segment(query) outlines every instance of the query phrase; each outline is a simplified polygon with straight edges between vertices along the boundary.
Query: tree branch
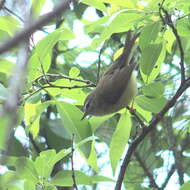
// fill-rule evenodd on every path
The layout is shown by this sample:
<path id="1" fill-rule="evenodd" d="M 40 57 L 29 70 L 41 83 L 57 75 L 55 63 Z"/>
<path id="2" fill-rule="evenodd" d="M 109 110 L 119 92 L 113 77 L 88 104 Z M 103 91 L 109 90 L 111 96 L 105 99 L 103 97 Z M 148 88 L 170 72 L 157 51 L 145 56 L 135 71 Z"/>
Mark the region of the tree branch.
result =
<path id="1" fill-rule="evenodd" d="M 127 152 L 125 156 L 122 164 L 121 167 L 118 178 L 116 183 L 115 190 L 119 190 L 121 189 L 122 181 L 123 181 L 126 169 L 129 163 L 133 153 L 134 153 L 137 147 L 143 140 L 156 126 L 161 120 L 168 110 L 173 107 L 178 99 L 186 90 L 186 89 L 190 87 L 190 77 L 186 79 L 183 84 L 181 84 L 174 96 L 168 102 L 164 107 L 155 117 L 146 128 L 143 128 L 142 133 L 133 141 L 129 147 Z"/>
<path id="2" fill-rule="evenodd" d="M 168 143 L 169 145 L 171 150 L 172 150 L 175 162 L 175 167 L 176 167 L 179 178 L 180 185 L 182 185 L 184 182 L 184 170 L 181 164 L 181 153 L 182 153 L 176 146 L 177 141 L 176 137 L 173 132 L 172 127 L 172 123 L 171 118 L 165 117 L 167 118 L 164 118 L 163 126 L 164 125 L 166 127 L 168 139 Z"/>
<path id="3" fill-rule="evenodd" d="M 115 190 L 120 190 L 122 185 L 122 181 L 123 181 L 126 169 L 129 163 L 133 153 L 134 153 L 137 147 L 143 140 L 156 126 L 161 120 L 166 113 L 167 113 L 169 109 L 173 107 L 178 99 L 186 90 L 190 85 L 190 78 L 185 78 L 184 58 L 184 53 L 180 37 L 179 36 L 177 30 L 174 25 L 171 19 L 171 17 L 168 13 L 163 7 L 165 0 L 163 0 L 161 4 L 158 6 L 160 6 L 159 10 L 160 16 L 164 24 L 166 24 L 170 27 L 171 27 L 174 34 L 179 47 L 180 55 L 180 59 L 181 77 L 181 82 L 180 86 L 173 97 L 169 100 L 162 110 L 157 114 L 147 127 L 148 128 L 143 128 L 143 130 L 141 134 L 133 141 L 129 147 L 127 152 L 122 163 L 118 178 L 116 183 Z M 162 11 L 163 11 L 166 17 L 166 20 L 162 15 Z"/>
<path id="4" fill-rule="evenodd" d="M 165 8 L 163 8 L 163 4 L 164 2 L 163 0 L 162 4 L 158 5 L 161 7 L 159 7 L 159 11 L 160 17 L 163 23 L 169 26 L 172 30 L 174 35 L 175 35 L 177 43 L 179 48 L 180 56 L 180 62 L 179 62 L 181 73 L 181 85 L 185 80 L 185 75 L 184 58 L 184 52 L 181 40 L 177 30 L 172 21 L 171 16 Z M 162 11 L 165 15 L 163 17 L 162 13 Z"/>
<path id="5" fill-rule="evenodd" d="M 65 11 L 69 5 L 72 1 L 73 0 L 65 0 L 57 6 L 53 11 L 46 14 L 37 20 L 36 22 L 32 23 L 28 26 L 23 29 L 23 31 L 22 31 L 17 34 L 11 39 L 4 43 L 0 46 L 0 54 L 1 54 L 7 51 L 16 46 L 20 43 L 27 39 L 38 29 L 42 27 L 47 23 L 52 20 L 55 16 L 59 15 Z"/>

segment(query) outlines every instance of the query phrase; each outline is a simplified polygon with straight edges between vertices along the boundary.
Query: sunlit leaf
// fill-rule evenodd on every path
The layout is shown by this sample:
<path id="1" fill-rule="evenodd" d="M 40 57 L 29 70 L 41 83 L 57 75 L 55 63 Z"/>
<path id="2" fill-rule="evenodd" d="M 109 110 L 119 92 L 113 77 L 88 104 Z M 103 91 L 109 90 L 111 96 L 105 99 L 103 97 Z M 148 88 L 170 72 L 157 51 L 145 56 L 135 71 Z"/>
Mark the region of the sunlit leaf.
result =
<path id="1" fill-rule="evenodd" d="M 185 183 L 180 187 L 180 190 L 189 190 L 190 188 L 190 181 L 189 181 Z"/>
<path id="2" fill-rule="evenodd" d="M 39 176 L 43 177 L 47 179 L 48 179 L 49 176 L 50 178 L 50 175 L 54 166 L 55 162 L 54 164 L 54 159 L 56 155 L 56 154 L 55 150 L 51 149 L 53 150 L 49 150 L 41 152 L 39 156 L 36 159 L 34 164 Z"/>
<path id="3" fill-rule="evenodd" d="M 161 27 L 160 22 L 153 22 L 155 23 L 148 24 L 142 29 L 139 40 L 139 45 L 141 49 L 145 48 L 147 46 L 152 43 L 154 43 L 154 42 L 156 39 Z"/>
<path id="4" fill-rule="evenodd" d="M 130 136 L 131 126 L 131 122 L 130 115 L 127 113 L 123 113 L 125 114 L 122 114 L 119 120 L 115 131 L 112 137 L 112 138 L 110 146 L 110 160 L 113 171 L 115 172 L 117 166 L 119 162 L 127 144 L 129 136 Z"/>
<path id="5" fill-rule="evenodd" d="M 98 1 L 106 3 L 111 3 L 111 4 L 119 6 L 128 8 L 132 8 L 133 6 L 133 1 L 129 0 L 125 1 L 121 0 L 98 0 Z"/>
<path id="6" fill-rule="evenodd" d="M 144 109 L 151 112 L 156 113 L 160 112 L 161 110 L 165 105 L 167 101 L 164 97 L 154 98 L 149 98 L 145 96 L 141 95 L 139 96 L 137 96 L 135 100 L 138 105 Z"/>
<path id="7" fill-rule="evenodd" d="M 160 82 L 153 82 L 155 83 L 151 83 L 145 86 L 143 86 L 142 90 L 144 95 L 146 96 L 153 97 L 158 97 L 162 95 L 164 91 L 164 85 Z"/>
<path id="8" fill-rule="evenodd" d="M 0 83 L 0 100 L 1 104 L 3 101 L 7 99 L 8 93 L 8 89 L 6 88 Z"/>
<path id="9" fill-rule="evenodd" d="M 47 0 L 32 0 L 32 8 L 33 14 L 36 18 L 37 17 L 39 16 L 42 9 L 46 1 Z"/>
<path id="10" fill-rule="evenodd" d="M 95 141 L 93 141 L 91 145 L 91 150 L 90 154 L 88 158 L 88 163 L 92 168 L 94 170 L 98 173 L 99 169 L 97 163 L 98 158 L 97 160 L 97 154 L 95 148 Z"/>
<path id="11" fill-rule="evenodd" d="M 185 18 L 178 20 L 177 23 L 177 30 L 179 34 L 179 35 L 184 36 L 190 36 L 190 23 L 189 19 Z"/>
<path id="12" fill-rule="evenodd" d="M 90 0 L 80 0 L 79 3 L 84 3 L 84 4 L 92 6 L 98 9 L 98 10 L 105 11 L 107 10 L 106 6 L 101 2 L 97 0 L 92 0 L 94 1 Z"/>
<path id="13" fill-rule="evenodd" d="M 172 50 L 173 44 L 175 40 L 175 36 L 172 31 L 171 29 L 167 29 L 164 34 L 164 39 L 168 42 L 166 44 L 166 48 L 169 53 L 172 53 Z"/>
<path id="14" fill-rule="evenodd" d="M 62 121 L 63 123 L 63 128 L 64 126 L 68 133 L 71 137 L 74 135 L 74 138 L 76 142 L 78 142 L 82 140 L 84 138 L 91 136 L 92 134 L 90 126 L 87 120 L 83 120 L 81 121 L 83 114 L 78 108 L 68 103 L 64 102 L 57 102 L 57 104 L 56 105 Z M 90 147 L 86 145 L 82 147 L 84 152 L 87 156 L 89 153 Z"/>
<path id="15" fill-rule="evenodd" d="M 36 184 L 31 181 L 27 180 L 25 180 L 24 185 L 24 190 L 36 190 Z"/>
<path id="16" fill-rule="evenodd" d="M 16 164 L 16 171 L 20 178 L 25 179 L 27 179 L 32 182 L 37 183 L 38 179 L 38 174 L 35 168 L 33 161 L 28 158 L 24 157 L 21 157 L 17 159 Z"/>
<path id="17" fill-rule="evenodd" d="M 94 39 L 91 46 L 93 47 L 91 48 L 96 48 L 101 43 L 105 40 L 109 38 L 113 33 L 117 33 L 124 32 L 128 30 L 133 27 L 134 24 L 138 22 L 139 19 L 142 19 L 142 15 L 137 13 L 129 12 L 123 10 L 121 11 L 116 13 L 112 15 L 106 24 L 105 28 L 101 34 L 99 38 Z"/>
<path id="18" fill-rule="evenodd" d="M 140 67 L 143 73 L 147 75 L 149 75 L 152 71 L 160 55 L 162 48 L 162 44 L 152 44 L 143 48 L 142 55 L 140 61 Z"/>
<path id="19" fill-rule="evenodd" d="M 13 35 L 16 29 L 17 30 L 19 28 L 20 24 L 18 20 L 11 16 L 0 16 L 0 30 L 2 30 L 6 32 L 11 36 L 13 36 Z"/>
<path id="20" fill-rule="evenodd" d="M 0 72 L 5 73 L 5 74 L 10 75 L 13 70 L 13 67 L 16 65 L 14 63 L 8 60 L 0 58 Z"/>
<path id="21" fill-rule="evenodd" d="M 114 181 L 110 178 L 102 176 L 89 176 L 80 171 L 76 170 L 74 172 L 76 183 L 77 184 L 89 185 L 93 185 L 94 183 L 103 182 L 110 181 L 108 182 L 112 182 Z M 50 182 L 51 184 L 59 186 L 72 186 L 73 184 L 73 180 L 72 176 L 73 172 L 69 170 L 64 170 L 59 172 L 54 176 Z"/>
<path id="22" fill-rule="evenodd" d="M 76 76 L 77 78 L 80 73 L 80 70 L 76 67 L 72 67 L 69 72 L 69 76 L 75 78 Z"/>

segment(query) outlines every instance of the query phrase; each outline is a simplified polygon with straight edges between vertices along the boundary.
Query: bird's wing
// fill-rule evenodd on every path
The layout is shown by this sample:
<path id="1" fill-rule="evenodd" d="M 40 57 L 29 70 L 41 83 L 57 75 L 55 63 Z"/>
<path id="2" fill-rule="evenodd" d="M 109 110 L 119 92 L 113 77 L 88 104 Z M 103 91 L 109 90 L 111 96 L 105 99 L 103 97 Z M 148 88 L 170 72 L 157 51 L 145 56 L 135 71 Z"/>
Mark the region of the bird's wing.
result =
<path id="1" fill-rule="evenodd" d="M 97 86 L 98 89 L 99 87 L 99 94 L 104 102 L 106 102 L 110 104 L 114 104 L 118 101 L 125 90 L 128 84 L 131 77 L 132 71 L 133 71 L 136 64 L 131 64 L 123 67 L 118 67 L 114 65 L 110 66 L 112 67 L 116 67 L 113 69 L 109 69 L 102 77 L 99 82 Z"/>

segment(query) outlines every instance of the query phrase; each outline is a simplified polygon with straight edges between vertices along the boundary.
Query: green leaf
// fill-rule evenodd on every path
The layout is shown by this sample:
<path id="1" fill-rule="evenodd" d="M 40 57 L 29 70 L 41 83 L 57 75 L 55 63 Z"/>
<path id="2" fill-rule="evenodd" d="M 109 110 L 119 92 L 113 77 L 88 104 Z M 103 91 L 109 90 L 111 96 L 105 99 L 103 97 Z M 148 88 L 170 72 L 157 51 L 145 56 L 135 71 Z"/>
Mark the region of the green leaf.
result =
<path id="1" fill-rule="evenodd" d="M 28 153 L 26 149 L 23 145 L 14 135 L 14 133 L 11 133 L 8 146 L 7 151 L 7 155 L 12 156 L 28 156 Z"/>
<path id="2" fill-rule="evenodd" d="M 175 36 L 170 28 L 166 30 L 164 34 L 164 38 L 166 42 L 166 48 L 169 53 L 172 53 L 172 47 L 175 40 L 176 39 Z"/>
<path id="3" fill-rule="evenodd" d="M 148 46 L 144 47 L 142 51 L 142 55 L 140 61 L 140 68 L 143 73 L 148 76 L 149 76 L 153 69 L 156 64 L 157 61 L 160 55 L 162 48 L 162 44 L 151 44 Z"/>
<path id="4" fill-rule="evenodd" d="M 56 153 L 54 149 L 50 150 L 44 151 L 39 154 L 41 155 L 37 157 L 34 163 L 39 176 L 42 177 L 46 178 L 47 179 L 49 178 L 55 163 L 54 160 L 54 159 L 56 155 Z"/>
<path id="5" fill-rule="evenodd" d="M 114 5 L 128 8 L 132 8 L 133 6 L 133 1 L 129 0 L 125 1 L 121 0 L 98 0 L 98 1 L 106 3 L 109 3 Z"/>
<path id="6" fill-rule="evenodd" d="M 83 114 L 78 108 L 68 103 L 64 102 L 57 102 L 56 104 L 59 114 L 60 114 L 63 125 L 66 129 L 69 135 L 72 137 L 73 133 L 74 135 L 75 141 L 78 142 L 87 137 L 91 136 L 92 134 L 90 127 L 90 126 L 87 120 L 83 120 L 81 121 Z M 86 144 L 84 149 L 83 150 L 85 154 L 89 154 L 89 148 Z"/>
<path id="7" fill-rule="evenodd" d="M 159 75 L 161 67 L 161 65 L 163 62 L 165 58 L 166 54 L 166 46 L 164 42 L 163 45 L 159 58 L 158 58 L 156 63 L 152 71 L 149 75 L 144 74 L 141 69 L 140 72 L 144 82 L 146 83 L 150 83 Z M 148 69 L 148 65 L 146 65 L 147 70 Z"/>
<path id="8" fill-rule="evenodd" d="M 13 36 L 13 33 L 14 35 L 16 29 L 19 28 L 20 24 L 14 17 L 10 16 L 0 16 L 0 30 L 2 30 L 6 32 L 11 36 Z"/>
<path id="9" fill-rule="evenodd" d="M 124 150 L 128 142 L 128 139 L 130 135 L 131 127 L 131 122 L 130 115 L 127 113 L 123 113 L 120 118 L 115 131 L 112 137 L 112 139 L 110 145 L 110 160 L 113 171 L 115 172 L 117 166 L 120 160 Z"/>
<path id="10" fill-rule="evenodd" d="M 71 137 L 74 133 L 76 141 L 78 142 L 84 138 L 82 137 L 85 137 L 92 136 L 88 134 L 91 134 L 88 122 L 87 120 L 83 120 L 81 121 L 83 114 L 78 108 L 68 103 L 64 102 L 57 102 L 57 108 L 63 122 L 64 126 L 67 130 Z"/>
<path id="11" fill-rule="evenodd" d="M 38 135 L 39 131 L 39 127 L 40 115 L 37 113 L 36 108 L 37 104 L 35 104 L 25 103 L 24 108 L 25 122 L 27 129 L 31 130 L 30 131 L 34 137 L 34 138 Z"/>
<path id="12" fill-rule="evenodd" d="M 7 99 L 8 93 L 8 89 L 6 88 L 0 83 L 0 103 L 1 103 Z"/>
<path id="13" fill-rule="evenodd" d="M 67 132 L 65 128 L 62 127 L 62 123 L 61 119 L 48 120 L 48 122 L 46 118 L 47 123 L 44 124 L 56 135 L 56 136 L 61 137 L 62 141 L 63 139 L 68 140 L 69 140 L 69 143 L 71 139 L 70 138 L 70 137 Z M 56 140 L 54 139 L 53 139 L 51 140 Z M 52 136 L 52 133 L 51 134 Z"/>
<path id="14" fill-rule="evenodd" d="M 37 102 L 39 103 L 33 104 L 26 102 L 24 106 L 25 123 L 28 131 L 28 128 L 32 134 L 34 137 L 34 138 L 38 135 L 39 131 L 39 123 L 41 114 L 50 104 L 54 104 L 54 101 L 46 101 L 48 102 L 41 103 Z"/>
<path id="15" fill-rule="evenodd" d="M 76 67 L 72 67 L 69 72 L 69 76 L 75 78 L 79 76 L 80 72 L 80 70 Z"/>
<path id="16" fill-rule="evenodd" d="M 40 91 L 30 96 L 30 93 L 28 96 L 30 97 L 27 98 L 26 96 L 26 103 L 35 104 L 39 103 L 42 97 L 42 95 Z"/>
<path id="17" fill-rule="evenodd" d="M 55 97 L 56 96 L 61 96 L 65 98 L 68 98 L 74 100 L 74 103 L 78 105 L 83 105 L 84 101 L 86 97 L 86 95 L 82 89 L 83 88 L 76 88 L 70 89 L 64 88 L 66 89 L 52 88 L 48 88 L 50 89 L 46 89 L 51 95 Z M 66 79 L 59 79 L 54 82 L 51 83 L 58 86 L 71 87 L 77 85 L 82 85 L 82 83 L 77 81 L 70 81 Z"/>
<path id="18" fill-rule="evenodd" d="M 0 175 L 0 189 L 5 190 L 6 190 L 9 185 L 9 184 L 13 183 L 13 182 L 18 180 L 18 176 L 17 176 L 15 171 L 8 171 L 6 172 L 2 175 Z"/>
<path id="19" fill-rule="evenodd" d="M 24 190 L 36 190 L 36 185 L 35 187 L 36 184 L 31 181 L 27 180 L 24 182 Z"/>
<path id="20" fill-rule="evenodd" d="M 190 36 L 190 22 L 188 18 L 184 18 L 177 21 L 177 30 L 179 34 L 179 35 L 184 36 Z"/>
<path id="21" fill-rule="evenodd" d="M 71 153 L 72 149 L 70 148 L 65 150 L 63 150 L 58 153 L 57 154 L 54 158 L 54 163 L 56 163 L 60 160 L 66 156 Z M 88 143 L 89 142 L 97 139 L 97 137 L 91 136 L 89 137 L 88 137 L 84 139 L 75 145 L 74 144 L 74 148 L 78 148 L 86 143 Z"/>
<path id="22" fill-rule="evenodd" d="M 97 0 L 92 0 L 94 1 L 90 0 L 80 0 L 79 3 L 81 3 L 95 7 L 95 8 L 104 12 L 106 12 L 107 9 L 105 5 L 101 2 Z"/>
<path id="23" fill-rule="evenodd" d="M 161 28 L 161 26 L 160 22 L 156 22 L 149 24 L 149 23 L 143 28 L 140 35 L 139 44 L 140 48 L 142 49 L 146 47 L 155 42 L 156 39 Z"/>
<path id="24" fill-rule="evenodd" d="M 32 12 L 35 17 L 38 17 L 39 16 L 42 9 L 46 1 L 47 0 L 32 0 Z"/>
<path id="25" fill-rule="evenodd" d="M 137 112 L 138 113 L 148 122 L 151 120 L 152 116 L 151 112 L 147 111 L 143 109 L 139 106 L 136 104 L 134 104 L 134 108 Z"/>
<path id="26" fill-rule="evenodd" d="M 35 165 L 36 171 L 37 171 L 39 176 L 48 179 L 50 176 L 53 168 L 56 163 L 65 157 L 69 154 L 71 153 L 72 149 L 70 148 L 66 149 L 64 149 L 60 151 L 56 154 L 55 150 L 54 149 L 48 150 L 41 152 L 39 156 L 36 159 L 34 163 Z M 92 141 L 96 139 L 96 137 L 92 136 L 87 138 L 86 138 L 79 142 L 78 144 L 74 145 L 74 148 L 77 148 L 81 146 L 90 141 Z"/>
<path id="27" fill-rule="evenodd" d="M 97 38 L 92 42 L 91 47 L 94 48 L 98 47 L 101 43 L 110 37 L 113 33 L 117 33 L 124 32 L 128 30 L 134 26 L 139 20 L 140 19 L 142 19 L 142 15 L 137 13 L 131 12 L 126 12 L 126 10 L 122 10 L 118 12 L 117 12 L 111 16 L 106 24 L 105 28 L 101 34 L 99 38 Z"/>
<path id="28" fill-rule="evenodd" d="M 106 182 L 116 182 L 111 178 L 103 176 L 93 176 L 93 183 Z"/>
<path id="29" fill-rule="evenodd" d="M 189 181 L 185 183 L 180 187 L 180 190 L 189 190 L 190 188 L 190 181 Z"/>
<path id="30" fill-rule="evenodd" d="M 4 116 L 6 115 L 2 115 L 1 117 L 0 115 L 0 122 L 1 120 L 0 125 L 0 149 L 5 150 L 6 150 L 7 146 L 6 148 L 7 134 L 9 129 L 8 128 L 10 121 L 10 119 L 8 115 Z"/>
<path id="31" fill-rule="evenodd" d="M 72 173 L 73 175 L 72 171 L 68 170 L 64 170 L 59 172 L 54 176 L 50 182 L 52 184 L 58 186 L 73 186 L 73 182 Z M 77 185 L 81 184 L 86 185 L 91 185 L 93 184 L 92 181 L 91 177 L 86 175 L 83 173 L 79 171 L 76 170 L 74 171 L 75 175 L 76 183 Z"/>
<path id="32" fill-rule="evenodd" d="M 149 98 L 145 96 L 141 95 L 139 97 L 138 95 L 135 99 L 135 102 L 141 107 L 145 110 L 155 113 L 159 113 L 161 110 L 165 105 L 167 101 L 164 97 L 154 98 Z"/>
<path id="33" fill-rule="evenodd" d="M 92 169 L 98 173 L 99 169 L 97 163 L 97 154 L 95 150 L 95 141 L 93 141 L 91 145 L 91 150 L 90 154 L 88 158 L 88 163 L 92 168 Z"/>
<path id="34" fill-rule="evenodd" d="M 49 34 L 41 40 L 40 40 L 36 46 L 35 51 L 35 53 L 37 53 L 39 59 L 42 60 L 43 60 L 44 56 L 45 58 L 46 56 L 51 54 L 52 49 L 57 42 L 59 41 L 61 35 L 61 31 L 62 32 L 64 31 L 60 29 L 58 29 L 53 32 Z"/>
<path id="35" fill-rule="evenodd" d="M 4 73 L 8 75 L 10 75 L 12 73 L 13 69 L 13 67 L 16 65 L 14 63 L 8 60 L 0 58 L 0 72 Z"/>
<path id="36" fill-rule="evenodd" d="M 92 23 L 86 25 L 85 28 L 86 33 L 89 33 L 93 32 L 92 33 L 96 32 L 101 33 L 102 31 L 102 29 L 107 21 L 109 20 L 109 17 L 107 16 L 105 16 L 93 22 L 90 22 Z"/>
<path id="37" fill-rule="evenodd" d="M 98 127 L 105 121 L 109 119 L 109 118 L 113 116 L 113 114 L 109 114 L 111 115 L 101 116 L 103 117 L 98 117 L 94 116 L 89 119 L 89 120 L 91 127 L 92 131 L 95 132 Z"/>
<path id="38" fill-rule="evenodd" d="M 142 87 L 143 94 L 146 96 L 151 97 L 160 97 L 164 92 L 164 85 L 160 82 L 154 82 L 152 83 L 151 83 L 147 85 Z"/>
<path id="39" fill-rule="evenodd" d="M 35 168 L 34 162 L 31 160 L 25 157 L 21 157 L 17 159 L 15 167 L 16 167 L 16 171 L 20 178 L 31 181 L 31 182 L 36 183 L 38 182 L 38 174 Z"/>
<path id="40" fill-rule="evenodd" d="M 73 31 L 66 27 L 63 26 L 60 28 L 61 32 L 60 40 L 64 41 L 65 40 L 71 40 L 75 38 L 75 36 L 73 32 Z"/>
<path id="41" fill-rule="evenodd" d="M 76 170 L 74 171 L 76 183 L 78 185 L 93 185 L 95 183 L 104 182 L 108 181 L 109 182 L 113 182 L 113 179 L 103 176 L 89 176 L 81 172 L 81 171 Z M 69 170 L 64 170 L 59 172 L 54 176 L 50 182 L 52 184 L 58 186 L 73 186 L 73 180 L 72 176 L 73 172 Z"/>
<path id="42" fill-rule="evenodd" d="M 2 155 L 1 158 L 2 161 L 0 162 L 4 165 L 11 166 L 15 166 L 16 164 L 16 160 L 17 162 L 18 157 L 12 156 L 8 156 Z"/>
<path id="43" fill-rule="evenodd" d="M 45 73 L 48 71 L 51 64 L 51 58 L 49 54 L 48 54 L 41 59 L 39 55 L 36 53 L 35 53 L 30 57 L 28 65 L 28 80 L 31 82 L 37 78 L 38 77 L 42 75 L 43 75 L 43 71 L 44 70 Z M 43 70 L 41 69 L 43 68 Z"/>

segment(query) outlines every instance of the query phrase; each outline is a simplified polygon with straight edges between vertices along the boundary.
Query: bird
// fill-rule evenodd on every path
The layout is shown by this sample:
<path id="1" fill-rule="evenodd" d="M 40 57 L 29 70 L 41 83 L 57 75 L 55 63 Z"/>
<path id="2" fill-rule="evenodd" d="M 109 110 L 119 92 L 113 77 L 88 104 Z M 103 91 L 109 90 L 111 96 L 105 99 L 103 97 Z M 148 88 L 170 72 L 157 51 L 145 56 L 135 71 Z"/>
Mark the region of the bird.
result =
<path id="1" fill-rule="evenodd" d="M 119 58 L 113 63 L 101 77 L 96 87 L 85 99 L 83 108 L 84 114 L 82 120 L 88 115 L 98 116 L 102 116 L 116 112 L 123 108 L 127 107 L 133 99 L 137 93 L 137 88 L 136 79 L 133 72 L 137 64 L 134 60 L 133 54 L 133 50 L 135 45 L 135 41 L 138 35 L 132 35 L 130 31 L 126 38 L 125 46 L 123 52 Z"/>

